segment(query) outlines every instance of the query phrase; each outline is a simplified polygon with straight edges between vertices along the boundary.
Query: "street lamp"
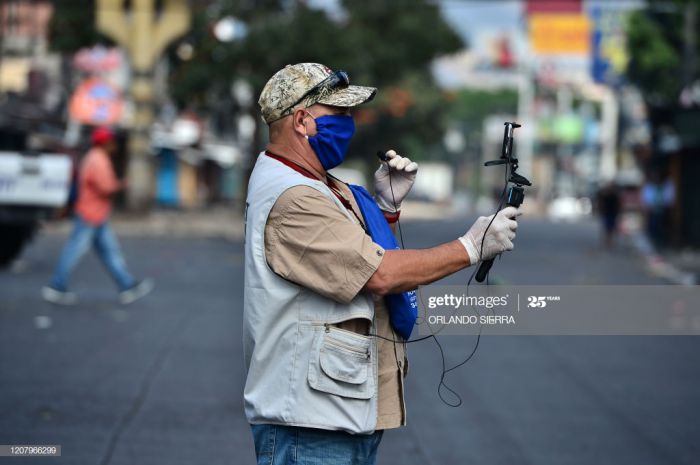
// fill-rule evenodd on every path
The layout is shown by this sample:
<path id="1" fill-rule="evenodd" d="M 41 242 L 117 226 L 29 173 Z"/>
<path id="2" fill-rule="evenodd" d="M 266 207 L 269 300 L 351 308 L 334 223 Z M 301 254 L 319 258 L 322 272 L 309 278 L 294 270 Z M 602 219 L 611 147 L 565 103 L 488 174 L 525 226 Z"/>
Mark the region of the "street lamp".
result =
<path id="1" fill-rule="evenodd" d="M 213 29 L 213 33 L 217 40 L 227 43 L 244 38 L 247 34 L 247 25 L 233 16 L 227 16 L 216 22 Z"/>

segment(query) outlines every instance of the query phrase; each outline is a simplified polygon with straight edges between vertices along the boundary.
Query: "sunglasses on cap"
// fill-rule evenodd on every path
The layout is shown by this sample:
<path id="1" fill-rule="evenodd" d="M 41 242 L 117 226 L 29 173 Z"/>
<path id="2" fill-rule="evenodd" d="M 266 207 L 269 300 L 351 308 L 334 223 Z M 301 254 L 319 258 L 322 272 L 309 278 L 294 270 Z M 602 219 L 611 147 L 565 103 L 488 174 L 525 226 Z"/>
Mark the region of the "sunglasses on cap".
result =
<path id="1" fill-rule="evenodd" d="M 319 98 L 337 89 L 342 89 L 346 88 L 350 85 L 350 81 L 348 73 L 341 70 L 339 70 L 334 72 L 306 92 L 298 99 L 294 103 L 283 110 L 282 115 L 288 115 L 294 107 L 307 98 L 313 95 L 319 96 Z"/>

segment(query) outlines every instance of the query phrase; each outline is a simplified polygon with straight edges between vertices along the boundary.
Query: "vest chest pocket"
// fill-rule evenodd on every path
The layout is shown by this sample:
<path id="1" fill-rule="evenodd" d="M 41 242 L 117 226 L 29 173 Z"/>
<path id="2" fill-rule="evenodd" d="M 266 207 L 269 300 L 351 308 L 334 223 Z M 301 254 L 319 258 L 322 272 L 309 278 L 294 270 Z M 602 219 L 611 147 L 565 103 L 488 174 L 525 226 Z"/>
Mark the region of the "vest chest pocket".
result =
<path id="1" fill-rule="evenodd" d="M 313 389 L 340 396 L 358 399 L 370 399 L 374 394 L 374 385 L 371 346 L 371 339 L 361 335 L 357 335 L 328 326 L 327 329 L 316 334 L 310 359 L 308 374 L 308 382 Z"/>

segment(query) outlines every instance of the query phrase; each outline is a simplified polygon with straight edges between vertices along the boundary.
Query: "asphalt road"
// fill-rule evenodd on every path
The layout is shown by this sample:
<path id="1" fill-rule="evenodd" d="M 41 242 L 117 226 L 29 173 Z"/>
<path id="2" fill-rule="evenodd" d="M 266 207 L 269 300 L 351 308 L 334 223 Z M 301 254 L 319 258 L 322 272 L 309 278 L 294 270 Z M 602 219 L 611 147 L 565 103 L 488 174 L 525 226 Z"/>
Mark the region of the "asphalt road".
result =
<path id="1" fill-rule="evenodd" d="M 0 458 L 0 464 L 141 465 L 254 464 L 252 441 L 242 411 L 243 370 L 240 337 L 243 268 L 241 244 L 220 240 L 123 238 L 128 263 L 137 275 L 154 277 L 158 285 L 153 295 L 127 308 L 117 305 L 115 289 L 94 255 L 84 261 L 73 278 L 82 303 L 72 308 L 56 308 L 39 301 L 39 288 L 49 278 L 64 236 L 40 236 L 25 253 L 22 265 L 13 272 L 0 273 L 0 444 L 61 444 L 61 458 Z M 465 402 L 458 409 L 445 406 L 437 396 L 440 359 L 435 343 L 428 341 L 409 346 L 411 365 L 407 387 L 408 427 L 385 433 L 379 464 L 534 464 L 538 465 L 595 464 L 666 465 L 697 464 L 700 453 L 700 339 L 687 337 L 498 337 L 484 337 L 475 358 L 447 379 Z M 558 225 L 522 220 L 515 250 L 494 266 L 493 277 L 514 284 L 663 284 L 643 271 L 641 262 L 625 247 L 609 253 L 599 249 L 595 224 Z M 456 238 L 470 221 L 452 221 L 404 224 L 406 247 L 423 247 Z M 473 339 L 447 336 L 443 340 L 449 364 L 459 360 L 472 349 Z M 444 281 L 451 284 L 464 284 L 469 276 L 464 271 Z"/>

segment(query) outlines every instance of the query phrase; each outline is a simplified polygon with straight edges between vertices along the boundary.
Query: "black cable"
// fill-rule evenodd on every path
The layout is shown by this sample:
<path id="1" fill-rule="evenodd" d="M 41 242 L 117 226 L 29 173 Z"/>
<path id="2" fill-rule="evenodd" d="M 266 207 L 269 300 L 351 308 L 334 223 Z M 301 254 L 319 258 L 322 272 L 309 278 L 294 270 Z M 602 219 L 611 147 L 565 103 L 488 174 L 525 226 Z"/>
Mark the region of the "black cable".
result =
<path id="1" fill-rule="evenodd" d="M 392 338 L 388 338 L 375 334 L 371 334 L 369 335 L 375 337 L 396 343 L 397 342 L 401 342 L 405 344 L 423 341 L 432 337 L 434 334 L 416 339 L 398 341 Z M 391 178 L 391 167 L 386 161 L 387 165 L 387 168 L 389 172 L 389 179 L 390 189 L 392 196 L 392 202 L 396 213 L 398 210 L 394 192 L 393 189 L 393 184 Z M 405 249 L 404 240 L 402 233 L 402 230 L 399 218 L 397 218 L 397 228 L 399 231 L 400 240 L 401 244 L 401 249 Z M 419 295 L 420 300 L 422 304 L 422 299 Z"/>
<path id="2" fill-rule="evenodd" d="M 443 369 L 438 387 L 438 394 L 441 400 L 447 405 L 453 407 L 459 407 L 462 403 L 461 396 L 446 384 L 445 379 L 448 373 L 468 363 L 473 357 L 478 349 L 483 328 L 483 324 L 481 324 L 478 332 L 476 341 L 472 350 L 464 360 L 448 369 L 445 369 L 443 354 Z M 494 220 L 496 215 L 503 205 L 507 191 L 508 165 L 506 165 L 505 174 L 505 184 L 501 194 L 499 203 L 496 209 L 496 212 L 484 231 L 482 238 L 479 256 L 480 259 L 483 254 L 483 246 L 486 234 Z M 440 390 L 443 387 L 453 394 L 458 400 L 456 404 L 451 404 L 444 399 Z M 468 296 L 469 287 L 478 270 L 476 266 L 471 274 L 466 287 Z M 489 286 L 489 273 L 486 274 L 486 285 Z M 435 340 L 439 347 L 442 355 L 442 349 L 436 337 Z"/>
<path id="3" fill-rule="evenodd" d="M 399 342 L 404 344 L 419 342 L 432 338 L 436 344 L 440 353 L 441 359 L 441 374 L 437 389 L 438 396 L 443 403 L 454 408 L 461 406 L 463 402 L 461 396 L 445 382 L 447 374 L 468 363 L 473 357 L 478 349 L 483 327 L 483 323 L 479 328 L 476 341 L 473 348 L 467 357 L 457 364 L 447 369 L 444 350 L 439 340 L 428 322 L 426 324 L 432 334 L 415 339 L 398 341 L 393 338 L 387 338 L 374 333 L 368 335 L 389 341 L 395 344 Z M 505 183 L 496 211 L 484 231 L 482 238 L 479 254 L 480 259 L 483 254 L 483 248 L 486 235 L 497 214 L 501 209 L 505 200 L 508 184 L 509 165 L 505 163 L 504 178 Z M 389 172 L 389 179 L 390 189 L 392 196 L 392 201 L 395 211 L 398 212 L 391 176 L 391 166 L 387 163 L 387 168 Z M 457 403 L 449 403 L 443 396 L 442 389 L 446 390 L 456 397 Z M 399 233 L 401 245 L 401 249 L 405 249 L 405 246 L 400 221 L 397 217 L 397 226 Z M 475 266 L 473 271 L 467 283 L 467 296 L 469 287 L 479 268 Z M 425 307 L 419 286 L 417 291 L 421 303 Z M 489 286 L 489 273 L 486 274 L 486 286 Z"/>

